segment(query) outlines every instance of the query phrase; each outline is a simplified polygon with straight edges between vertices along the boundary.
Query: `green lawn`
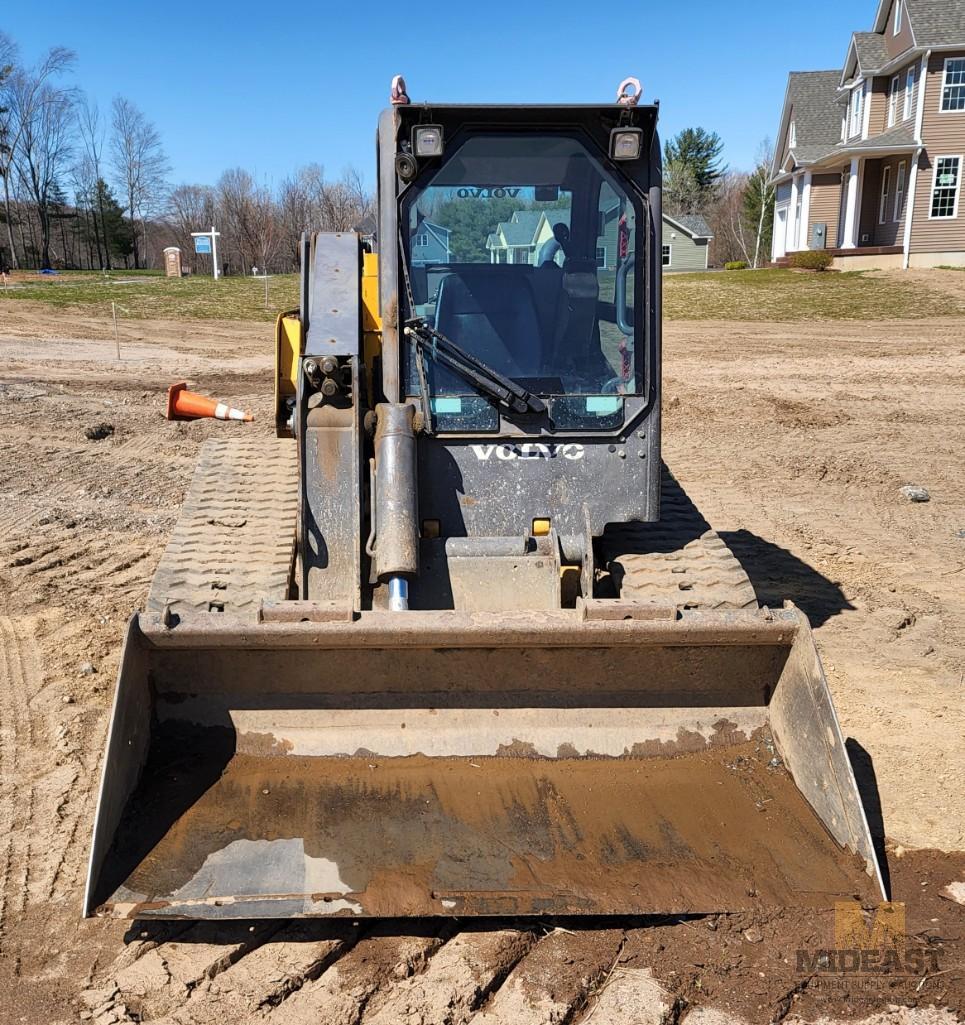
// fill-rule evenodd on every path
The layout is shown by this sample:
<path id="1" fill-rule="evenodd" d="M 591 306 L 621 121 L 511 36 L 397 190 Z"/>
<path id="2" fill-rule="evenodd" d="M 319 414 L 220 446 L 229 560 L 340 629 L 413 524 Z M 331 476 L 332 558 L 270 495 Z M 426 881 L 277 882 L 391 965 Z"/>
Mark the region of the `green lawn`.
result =
<path id="1" fill-rule="evenodd" d="M 0 289 L 0 299 L 41 301 L 57 307 L 78 309 L 110 318 L 112 301 L 117 304 L 119 315 L 126 319 L 230 319 L 273 321 L 278 312 L 298 306 L 298 274 L 273 276 L 269 278 L 268 308 L 266 309 L 264 279 L 229 277 L 214 281 L 209 277 L 166 278 L 157 273 L 115 271 L 111 275 L 66 273 L 48 277 L 24 273 L 15 275 L 8 290 Z"/>
<path id="2" fill-rule="evenodd" d="M 965 304 L 961 296 L 942 286 L 938 279 L 926 284 L 901 272 L 843 272 L 803 273 L 780 269 L 769 270 L 666 275 L 664 279 L 664 313 L 667 320 L 775 321 L 917 319 L 965 314 Z"/>
<path id="3" fill-rule="evenodd" d="M 664 280 L 664 311 L 666 320 L 786 321 L 908 319 L 965 315 L 965 295 L 959 288 L 949 288 L 940 271 L 931 278 L 894 272 L 798 273 L 787 270 L 750 271 L 667 275 Z M 210 277 L 166 278 L 158 274 L 117 271 L 109 276 L 86 273 L 65 273 L 47 278 L 25 272 L 14 276 L 10 289 L 0 289 L 0 299 L 39 301 L 110 318 L 112 300 L 124 319 L 230 319 L 272 321 L 278 312 L 298 305 L 298 275 L 278 275 L 269 278 L 269 298 L 266 310 L 263 279 L 228 277 L 215 282 Z"/>

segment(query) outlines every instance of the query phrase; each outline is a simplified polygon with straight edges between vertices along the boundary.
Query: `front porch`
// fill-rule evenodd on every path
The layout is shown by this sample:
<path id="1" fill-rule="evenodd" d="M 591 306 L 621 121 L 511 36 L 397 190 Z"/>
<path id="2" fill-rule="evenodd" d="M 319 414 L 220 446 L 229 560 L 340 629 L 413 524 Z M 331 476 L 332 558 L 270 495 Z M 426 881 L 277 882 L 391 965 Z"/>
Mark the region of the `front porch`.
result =
<path id="1" fill-rule="evenodd" d="M 915 186 L 914 152 L 895 151 L 871 155 L 855 155 L 845 164 L 835 154 L 805 170 L 796 168 L 790 180 L 779 188 L 775 212 L 773 264 L 786 267 L 789 255 L 800 250 L 828 250 L 834 255 L 834 269 L 898 268 L 906 266 L 910 237 L 908 221 L 909 201 Z"/>
<path id="2" fill-rule="evenodd" d="M 881 269 L 903 267 L 904 251 L 902 246 L 875 246 L 865 245 L 850 249 L 834 248 L 825 250 L 835 258 L 831 268 L 838 270 Z M 770 263 L 772 268 L 787 268 L 791 266 L 789 254 Z M 885 257 L 892 258 L 885 261 Z"/>

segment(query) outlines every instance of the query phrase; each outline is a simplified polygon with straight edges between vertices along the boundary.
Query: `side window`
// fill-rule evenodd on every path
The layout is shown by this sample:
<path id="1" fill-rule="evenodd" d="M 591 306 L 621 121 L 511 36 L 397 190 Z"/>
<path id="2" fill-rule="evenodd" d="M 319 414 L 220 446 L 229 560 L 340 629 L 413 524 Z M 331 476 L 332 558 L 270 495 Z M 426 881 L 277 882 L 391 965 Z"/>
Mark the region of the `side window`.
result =
<path id="1" fill-rule="evenodd" d="M 666 244 L 662 246 L 662 266 L 667 267 L 672 266 L 672 245 Z"/>
<path id="2" fill-rule="evenodd" d="M 633 336 L 620 326 L 620 315 L 616 308 L 618 277 L 624 286 L 625 307 L 624 319 L 632 323 L 634 304 L 634 269 L 630 261 L 635 248 L 635 214 L 632 206 L 605 181 L 601 184 L 598 208 L 598 229 L 596 245 L 600 303 L 612 304 L 615 311 L 613 320 L 602 318 L 599 323 L 601 348 L 615 376 L 627 383 L 619 390 L 633 391 Z"/>
<path id="3" fill-rule="evenodd" d="M 940 112 L 955 112 L 965 110 L 965 58 L 951 58 L 945 61 Z"/>

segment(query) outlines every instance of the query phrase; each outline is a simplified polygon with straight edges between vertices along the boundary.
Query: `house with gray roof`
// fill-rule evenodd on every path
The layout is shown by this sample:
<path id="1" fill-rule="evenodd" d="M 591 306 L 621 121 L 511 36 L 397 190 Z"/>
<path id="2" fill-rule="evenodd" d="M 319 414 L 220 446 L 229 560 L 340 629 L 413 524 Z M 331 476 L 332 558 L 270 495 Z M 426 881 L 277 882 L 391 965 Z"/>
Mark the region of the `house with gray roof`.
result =
<path id="1" fill-rule="evenodd" d="M 689 214 L 671 215 L 664 212 L 662 223 L 662 264 L 665 272 L 695 271 L 707 270 L 709 263 L 709 250 L 713 235 L 703 216 Z"/>
<path id="2" fill-rule="evenodd" d="M 434 263 L 449 263 L 451 254 L 450 247 L 450 229 L 437 224 L 420 215 L 411 233 L 411 264 L 416 267 Z"/>
<path id="3" fill-rule="evenodd" d="M 514 211 L 509 221 L 499 223 L 486 241 L 491 263 L 538 264 L 543 246 L 553 237 L 553 227 L 560 223 L 569 226 L 570 208 L 561 207 Z M 665 272 L 706 270 L 708 265 L 709 244 L 713 236 L 704 219 L 696 215 L 671 216 L 663 214 L 662 262 Z M 601 212 L 603 224 L 596 251 L 597 266 L 602 270 L 613 270 L 617 267 L 620 206 L 616 205 Z M 562 252 L 555 259 L 562 262 Z"/>
<path id="4" fill-rule="evenodd" d="M 965 0 L 879 0 L 871 31 L 856 31 L 848 42 L 842 69 L 790 73 L 777 138 L 773 173 L 776 195 L 772 258 L 778 263 L 793 251 L 830 248 L 839 268 L 965 266 L 965 209 L 959 203 L 965 169 Z"/>
<path id="5" fill-rule="evenodd" d="M 488 236 L 487 245 L 491 263 L 526 264 L 535 265 L 541 247 L 553 237 L 553 227 L 560 222 L 569 226 L 570 210 L 567 206 L 529 210 L 515 210 L 508 221 L 497 224 L 495 231 Z"/>

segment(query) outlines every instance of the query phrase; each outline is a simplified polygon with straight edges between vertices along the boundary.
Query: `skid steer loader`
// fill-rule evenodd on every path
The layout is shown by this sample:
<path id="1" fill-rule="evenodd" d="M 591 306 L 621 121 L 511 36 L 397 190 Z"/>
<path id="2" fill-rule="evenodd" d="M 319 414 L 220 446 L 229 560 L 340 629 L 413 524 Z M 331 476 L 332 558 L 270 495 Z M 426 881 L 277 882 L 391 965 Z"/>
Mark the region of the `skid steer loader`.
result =
<path id="1" fill-rule="evenodd" d="M 276 339 L 276 438 L 208 442 L 146 605 L 129 624 L 113 709 L 91 854 L 84 913 L 134 917 L 219 918 L 694 913 L 882 897 L 881 879 L 869 830 L 809 624 L 796 608 L 759 609 L 748 576 L 660 462 L 662 222 L 658 107 L 642 103 L 631 79 L 613 104 L 572 106 L 454 106 L 409 104 L 402 88 L 378 124 L 378 241 L 349 231 L 303 238 L 300 309 L 279 318 Z"/>

